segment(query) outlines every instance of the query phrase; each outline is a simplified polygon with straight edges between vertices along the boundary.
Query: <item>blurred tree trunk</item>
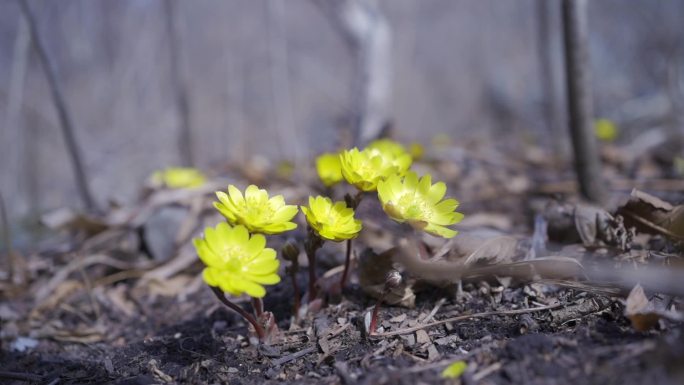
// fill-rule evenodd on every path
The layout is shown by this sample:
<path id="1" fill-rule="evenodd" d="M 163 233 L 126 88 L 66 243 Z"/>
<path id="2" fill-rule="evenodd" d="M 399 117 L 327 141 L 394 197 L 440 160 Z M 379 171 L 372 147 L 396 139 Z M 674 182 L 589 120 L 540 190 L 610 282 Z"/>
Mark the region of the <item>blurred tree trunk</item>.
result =
<path id="1" fill-rule="evenodd" d="M 589 67 L 588 42 L 587 0 L 563 0 L 562 7 L 568 104 L 570 130 L 573 144 L 575 167 L 582 196 L 592 202 L 601 203 L 606 197 L 605 185 L 602 180 L 601 167 L 593 125 L 593 104 L 591 76 Z"/>
<path id="2" fill-rule="evenodd" d="M 187 87 L 183 70 L 182 62 L 181 43 L 181 30 L 178 18 L 177 5 L 175 0 L 167 0 L 163 2 L 167 34 L 169 41 L 169 46 L 171 73 L 173 87 L 179 123 L 178 146 L 181 164 L 185 166 L 190 166 L 194 164 L 192 134 L 190 116 L 190 110 Z"/>
<path id="3" fill-rule="evenodd" d="M 390 26 L 379 7 L 376 0 L 317 0 L 317 3 L 332 20 L 345 37 L 348 44 L 356 56 L 357 65 L 353 88 L 354 118 L 355 122 L 352 133 L 354 145 L 359 145 L 369 141 L 379 136 L 382 130 L 390 121 L 391 96 L 392 88 L 392 34 Z"/>

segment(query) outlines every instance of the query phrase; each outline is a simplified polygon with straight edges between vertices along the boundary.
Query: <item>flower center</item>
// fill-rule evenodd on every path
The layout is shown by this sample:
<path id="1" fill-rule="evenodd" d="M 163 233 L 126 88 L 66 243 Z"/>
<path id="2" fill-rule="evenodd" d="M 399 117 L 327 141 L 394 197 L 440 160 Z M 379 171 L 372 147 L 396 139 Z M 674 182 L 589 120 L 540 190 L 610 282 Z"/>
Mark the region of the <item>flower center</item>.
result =
<path id="1" fill-rule="evenodd" d="M 244 217 L 249 218 L 253 220 L 257 219 L 266 220 L 270 218 L 275 212 L 268 202 L 260 202 L 252 200 L 248 200 L 246 204 L 242 211 L 243 211 Z"/>
<path id="2" fill-rule="evenodd" d="M 228 246 L 221 250 L 219 254 L 223 257 L 225 270 L 227 270 L 233 273 L 239 273 L 242 269 L 242 258 L 244 254 L 244 250 L 239 246 Z"/>
<path id="3" fill-rule="evenodd" d="M 402 213 L 405 218 L 427 218 L 429 211 L 427 202 L 419 195 L 412 192 L 409 192 L 404 194 L 398 199 L 397 206 Z"/>

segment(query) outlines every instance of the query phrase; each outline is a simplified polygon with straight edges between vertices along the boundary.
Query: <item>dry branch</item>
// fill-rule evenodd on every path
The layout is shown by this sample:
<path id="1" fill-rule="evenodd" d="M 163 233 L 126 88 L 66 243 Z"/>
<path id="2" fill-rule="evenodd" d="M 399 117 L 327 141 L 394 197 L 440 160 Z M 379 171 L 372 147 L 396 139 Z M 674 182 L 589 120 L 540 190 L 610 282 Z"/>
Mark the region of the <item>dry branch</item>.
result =
<path id="1" fill-rule="evenodd" d="M 59 121 L 75 175 L 78 192 L 85 206 L 89 210 L 96 210 L 95 202 L 91 193 L 82 160 L 81 150 L 76 138 L 71 117 L 67 108 L 65 99 L 57 79 L 57 75 L 55 67 L 48 54 L 43 41 L 39 34 L 34 14 L 26 0 L 18 0 L 22 13 L 28 24 L 34 48 L 45 72 L 52 97 L 53 102 L 57 111 Z"/>

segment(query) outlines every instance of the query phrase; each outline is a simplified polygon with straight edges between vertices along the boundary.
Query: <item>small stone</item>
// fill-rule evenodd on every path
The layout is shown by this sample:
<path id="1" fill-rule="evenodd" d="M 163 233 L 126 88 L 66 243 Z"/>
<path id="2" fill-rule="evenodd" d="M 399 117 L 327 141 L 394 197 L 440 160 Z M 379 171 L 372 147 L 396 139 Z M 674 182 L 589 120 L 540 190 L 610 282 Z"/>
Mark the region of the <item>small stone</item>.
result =
<path id="1" fill-rule="evenodd" d="M 400 323 L 404 321 L 407 317 L 406 313 L 403 313 L 401 314 L 390 319 L 389 318 L 389 322 L 394 323 Z"/>
<path id="2" fill-rule="evenodd" d="M 406 344 L 404 344 L 408 347 L 411 347 L 415 345 L 416 343 L 416 339 L 414 335 L 415 334 L 407 334 L 409 335 L 405 335 L 399 336 L 406 341 Z"/>
<path id="3" fill-rule="evenodd" d="M 228 373 L 232 373 L 232 374 L 240 372 L 238 371 L 240 370 L 234 367 L 229 367 L 227 370 Z"/>
<path id="4" fill-rule="evenodd" d="M 434 343 L 441 346 L 448 345 L 459 340 L 459 339 L 458 335 L 453 334 L 435 340 Z"/>
<path id="5" fill-rule="evenodd" d="M 427 350 L 428 352 L 428 359 L 429 361 L 433 361 L 439 359 L 440 355 L 439 351 L 437 349 L 434 344 L 430 344 Z"/>
<path id="6" fill-rule="evenodd" d="M 416 343 L 420 344 L 420 345 L 431 342 L 431 340 L 429 336 L 426 331 L 421 329 L 416 332 Z"/>

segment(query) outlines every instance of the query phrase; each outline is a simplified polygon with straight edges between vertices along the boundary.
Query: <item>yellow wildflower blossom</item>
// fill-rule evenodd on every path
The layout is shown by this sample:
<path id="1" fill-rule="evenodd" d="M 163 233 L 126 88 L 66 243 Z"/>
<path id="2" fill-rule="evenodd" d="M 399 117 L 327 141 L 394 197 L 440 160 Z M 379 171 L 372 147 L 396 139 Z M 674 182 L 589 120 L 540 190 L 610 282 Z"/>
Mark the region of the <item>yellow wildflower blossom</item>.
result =
<path id="1" fill-rule="evenodd" d="M 382 139 L 378 139 L 370 142 L 366 148 L 376 150 L 384 154 L 389 155 L 393 157 L 399 157 L 407 153 L 405 147 L 400 143 L 390 139 L 384 138 Z"/>
<path id="2" fill-rule="evenodd" d="M 343 179 L 342 174 L 339 154 L 333 153 L 324 153 L 316 158 L 316 167 L 318 175 L 325 186 L 329 187 L 339 182 Z"/>
<path id="3" fill-rule="evenodd" d="M 251 233 L 275 234 L 294 229 L 298 226 L 290 220 L 299 212 L 296 205 L 286 205 L 282 194 L 269 198 L 267 191 L 254 185 L 247 186 L 244 196 L 235 186 L 229 185 L 227 194 L 221 191 L 215 192 L 220 202 L 214 202 L 214 207 L 232 224 L 245 226 Z"/>
<path id="4" fill-rule="evenodd" d="M 613 141 L 617 138 L 618 134 L 618 130 L 616 124 L 612 121 L 608 119 L 599 119 L 594 122 L 595 133 L 596 137 L 601 140 L 608 142 Z"/>
<path id="5" fill-rule="evenodd" d="M 403 175 L 408 169 L 412 162 L 410 155 L 406 154 L 395 156 L 389 151 L 381 151 L 370 147 L 360 152 L 356 147 L 340 154 L 340 161 L 342 170 L 342 174 L 348 182 L 363 191 L 373 191 L 377 189 L 378 182 L 387 178 L 392 175 Z"/>
<path id="6" fill-rule="evenodd" d="M 443 370 L 441 374 L 442 378 L 449 379 L 456 379 L 460 377 L 464 373 L 467 368 L 467 364 L 463 361 L 456 361 L 448 366 Z"/>
<path id="7" fill-rule="evenodd" d="M 354 209 L 347 207 L 345 202 L 339 201 L 333 203 L 331 199 L 326 197 L 319 196 L 315 197 L 309 197 L 309 207 L 301 207 L 302 212 L 304 213 L 308 223 L 315 232 L 322 238 L 338 242 L 355 238 L 358 234 L 362 227 L 361 221 L 354 218 Z"/>
<path id="8" fill-rule="evenodd" d="M 206 176 L 200 171 L 198 169 L 186 167 L 171 167 L 163 170 L 160 170 L 153 173 L 151 179 L 154 184 L 164 186 L 173 189 L 192 188 L 201 186 L 206 183 Z"/>
<path id="9" fill-rule="evenodd" d="M 246 228 L 240 225 L 232 227 L 223 221 L 214 228 L 210 227 L 205 229 L 203 238 L 194 238 L 193 243 L 201 261 L 207 266 L 203 271 L 203 279 L 210 286 L 219 288 L 224 292 L 236 296 L 246 293 L 251 297 L 260 298 L 265 297 L 266 291 L 263 285 L 272 285 L 281 281 L 278 273 L 279 263 L 275 250 L 265 247 L 266 241 L 263 235 L 257 234 L 250 236 Z"/>
<path id="10" fill-rule="evenodd" d="M 420 143 L 416 142 L 414 142 L 410 144 L 409 149 L 409 153 L 412 157 L 413 159 L 418 160 L 422 159 L 424 155 L 425 151 L 425 150 L 424 146 Z"/>
<path id="11" fill-rule="evenodd" d="M 378 184 L 378 195 L 384 210 L 393 220 L 401 223 L 406 222 L 414 227 L 435 235 L 447 238 L 455 236 L 457 232 L 445 227 L 460 222 L 464 215 L 455 211 L 459 204 L 457 200 L 453 199 L 442 200 L 446 192 L 446 186 L 442 181 L 432 185 L 430 174 L 424 176 L 419 180 L 416 172 L 408 172 L 404 178 L 397 175 L 392 176 Z"/>

